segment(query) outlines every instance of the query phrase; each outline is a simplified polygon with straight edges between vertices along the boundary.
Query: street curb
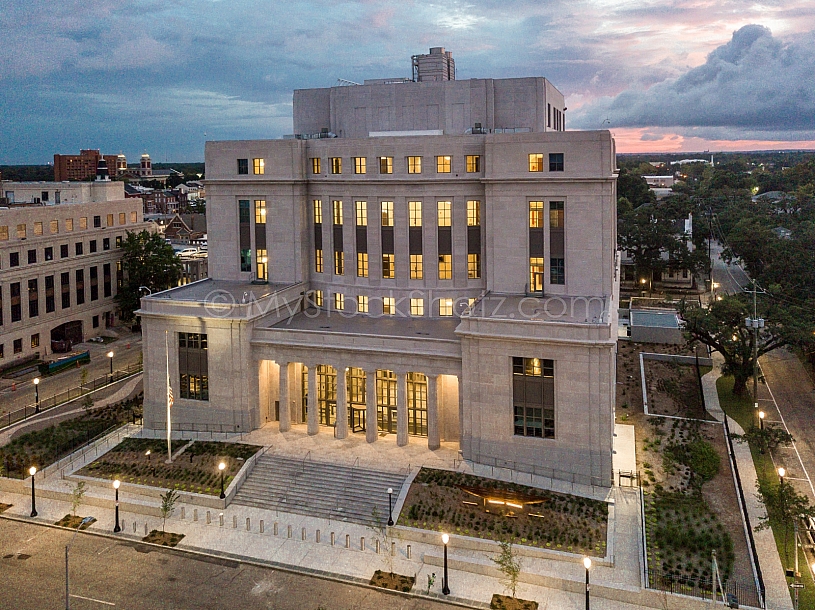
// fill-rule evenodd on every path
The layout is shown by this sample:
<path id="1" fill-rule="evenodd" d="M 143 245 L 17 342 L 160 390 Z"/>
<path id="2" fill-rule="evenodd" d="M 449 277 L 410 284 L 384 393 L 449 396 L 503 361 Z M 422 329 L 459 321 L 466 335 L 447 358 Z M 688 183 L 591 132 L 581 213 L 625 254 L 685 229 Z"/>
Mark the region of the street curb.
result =
<path id="1" fill-rule="evenodd" d="M 312 569 L 244 556 L 193 547 L 171 547 L 142 541 L 141 537 L 123 533 L 116 534 L 88 529 L 78 530 L 61 526 L 41 520 L 7 515 L 0 513 L 0 519 L 44 527 L 92 535 L 112 540 L 122 540 L 152 547 L 157 550 L 170 551 L 216 559 L 225 559 L 256 567 L 309 576 L 343 584 L 351 584 L 355 586 L 408 599 L 422 599 L 441 602 L 452 606 L 480 610 L 490 609 L 490 604 L 439 594 L 424 594 L 420 592 L 401 592 L 374 586 L 363 579 L 326 571 Z"/>

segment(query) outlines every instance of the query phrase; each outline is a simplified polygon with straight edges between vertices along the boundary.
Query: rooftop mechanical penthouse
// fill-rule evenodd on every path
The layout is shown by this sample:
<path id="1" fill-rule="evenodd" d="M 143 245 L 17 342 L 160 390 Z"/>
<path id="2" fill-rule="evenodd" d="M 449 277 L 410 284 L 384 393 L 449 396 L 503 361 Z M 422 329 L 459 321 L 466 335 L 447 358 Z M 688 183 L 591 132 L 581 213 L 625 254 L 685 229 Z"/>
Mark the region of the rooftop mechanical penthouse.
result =
<path id="1" fill-rule="evenodd" d="M 608 131 L 565 132 L 563 96 L 544 78 L 449 80 L 374 80 L 363 84 L 294 92 L 294 136 L 280 140 L 208 142 L 206 148 L 210 278 L 141 299 L 145 350 L 145 426 L 160 429 L 166 426 L 165 330 L 169 339 L 170 377 L 174 395 L 173 428 L 186 430 L 245 431 L 269 424 L 284 430 L 303 423 L 310 434 L 363 435 L 373 443 L 383 434 L 394 434 L 398 444 L 456 442 L 466 459 L 587 484 L 611 485 L 616 337 L 619 277 L 616 247 L 616 175 L 614 141 Z"/>

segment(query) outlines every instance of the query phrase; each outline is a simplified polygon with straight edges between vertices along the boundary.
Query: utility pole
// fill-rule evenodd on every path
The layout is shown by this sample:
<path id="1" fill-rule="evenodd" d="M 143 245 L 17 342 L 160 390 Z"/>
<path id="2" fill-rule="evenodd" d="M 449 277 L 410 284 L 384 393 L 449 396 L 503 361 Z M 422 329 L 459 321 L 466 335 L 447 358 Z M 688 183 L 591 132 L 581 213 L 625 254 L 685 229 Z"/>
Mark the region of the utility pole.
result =
<path id="1" fill-rule="evenodd" d="M 765 319 L 757 317 L 757 295 L 758 291 L 755 279 L 752 278 L 753 290 L 748 292 L 752 292 L 753 296 L 753 317 L 745 318 L 745 326 L 753 331 L 753 386 L 754 408 L 758 410 L 757 384 L 758 370 L 758 330 L 765 327 Z"/>

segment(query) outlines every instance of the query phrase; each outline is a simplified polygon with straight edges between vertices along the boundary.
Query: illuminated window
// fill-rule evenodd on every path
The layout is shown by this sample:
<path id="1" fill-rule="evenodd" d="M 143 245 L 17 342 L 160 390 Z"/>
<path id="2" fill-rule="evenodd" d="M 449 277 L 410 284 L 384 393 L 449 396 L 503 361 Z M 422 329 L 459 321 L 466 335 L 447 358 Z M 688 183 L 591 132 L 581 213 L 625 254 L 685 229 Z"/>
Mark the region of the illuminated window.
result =
<path id="1" fill-rule="evenodd" d="M 364 295 L 359 295 L 357 298 L 357 311 L 360 313 L 368 313 L 369 309 L 368 300 L 368 296 Z"/>
<path id="2" fill-rule="evenodd" d="M 452 157 L 448 155 L 442 156 L 436 156 L 437 169 L 437 173 L 451 173 L 451 167 Z"/>
<path id="3" fill-rule="evenodd" d="M 368 277 L 368 253 L 358 252 L 357 255 L 357 277 Z"/>
<path id="4" fill-rule="evenodd" d="M 315 272 L 319 273 L 323 273 L 323 249 L 315 249 Z"/>
<path id="5" fill-rule="evenodd" d="M 529 201 L 529 228 L 544 228 L 543 211 L 543 201 Z"/>
<path id="6" fill-rule="evenodd" d="M 17 234 L 17 237 L 22 239 L 26 237 L 27 233 L 26 224 L 17 224 L 16 230 Z"/>
<path id="7" fill-rule="evenodd" d="M 422 201 L 409 201 L 409 226 L 414 227 L 422 227 Z"/>
<path id="8" fill-rule="evenodd" d="M 323 291 L 321 290 L 315 290 L 313 293 L 313 301 L 314 305 L 318 307 L 322 307 L 323 305 Z"/>
<path id="9" fill-rule="evenodd" d="M 543 154 L 539 153 L 532 153 L 528 155 L 529 161 L 529 172 L 543 172 Z"/>
<path id="10" fill-rule="evenodd" d="M 439 316 L 453 316 L 453 298 L 439 298 Z"/>
<path id="11" fill-rule="evenodd" d="M 424 316 L 424 299 L 420 298 L 410 298 L 410 312 L 411 316 Z"/>
<path id="12" fill-rule="evenodd" d="M 321 159 L 319 158 L 311 158 L 311 162 L 312 174 L 320 174 L 321 172 Z"/>
<path id="13" fill-rule="evenodd" d="M 423 279 L 423 254 L 410 254 L 410 279 Z"/>
<path id="14" fill-rule="evenodd" d="M 344 253 L 339 251 L 335 251 L 334 256 L 334 271 L 335 275 L 344 275 Z"/>
<path id="15" fill-rule="evenodd" d="M 58 234 L 59 232 L 59 221 L 57 220 L 51 220 L 49 224 L 49 229 L 51 234 Z"/>
<path id="16" fill-rule="evenodd" d="M 438 219 L 438 227 L 451 227 L 451 201 L 437 201 Z"/>
<path id="17" fill-rule="evenodd" d="M 513 357 L 513 387 L 514 435 L 544 438 L 555 438 L 554 371 L 554 361 L 535 358 Z"/>
<path id="18" fill-rule="evenodd" d="M 315 224 L 322 224 L 322 207 L 321 200 L 315 199 L 313 202 L 313 215 Z"/>
<path id="19" fill-rule="evenodd" d="M 393 157 L 379 157 L 380 174 L 393 174 Z"/>
<path id="20" fill-rule="evenodd" d="M 70 218 L 65 220 L 65 230 L 71 232 L 69 231 L 73 231 L 74 227 L 73 219 L 71 218 Z"/>
<path id="21" fill-rule="evenodd" d="M 80 217 L 79 229 L 82 230 L 88 229 L 87 228 L 88 221 L 87 217 Z"/>
<path id="22" fill-rule="evenodd" d="M 34 225 L 34 234 L 35 236 L 39 236 L 43 235 L 43 222 L 35 222 Z"/>
<path id="23" fill-rule="evenodd" d="M 476 200 L 467 200 L 467 220 L 468 226 L 481 226 L 480 215 L 480 201 Z"/>
<path id="24" fill-rule="evenodd" d="M 466 155 L 466 173 L 477 173 L 481 171 L 481 159 L 480 155 Z"/>
<path id="25" fill-rule="evenodd" d="M 480 254 L 476 253 L 469 253 L 468 256 L 468 279 L 480 279 Z"/>
<path id="26" fill-rule="evenodd" d="M 122 212 L 120 213 L 119 214 L 119 225 L 125 225 L 126 223 L 126 213 Z"/>
<path id="27" fill-rule="evenodd" d="M 333 222 L 334 225 L 343 225 L 343 210 L 342 201 L 338 200 L 332 200 Z"/>
<path id="28" fill-rule="evenodd" d="M 356 226 L 363 227 L 367 226 L 367 201 L 355 201 L 356 221 Z"/>
<path id="29" fill-rule="evenodd" d="M 114 226 L 114 215 L 112 214 L 107 214 L 106 221 L 107 219 L 106 227 L 110 227 Z"/>
<path id="30" fill-rule="evenodd" d="M 334 174 L 342 174 L 342 157 L 330 157 L 331 173 Z"/>
<path id="31" fill-rule="evenodd" d="M 407 156 L 408 174 L 421 174 L 422 156 Z"/>
<path id="32" fill-rule="evenodd" d="M 387 279 L 391 279 L 395 277 L 395 271 L 394 254 L 382 254 L 382 277 Z"/>
<path id="33" fill-rule="evenodd" d="M 136 211 L 132 211 L 130 214 L 130 222 L 132 223 L 136 223 L 137 221 L 137 213 Z"/>
<path id="34" fill-rule="evenodd" d="M 438 274 L 440 280 L 448 280 L 452 279 L 452 255 L 448 254 L 443 254 L 438 256 Z"/>
<path id="35" fill-rule="evenodd" d="M 383 314 L 388 315 L 395 315 L 396 311 L 395 302 L 395 297 L 383 297 Z"/>
<path id="36" fill-rule="evenodd" d="M 266 224 L 266 200 L 254 200 L 255 212 L 255 224 Z"/>
<path id="37" fill-rule="evenodd" d="M 366 165 L 366 157 L 354 157 L 354 174 L 366 174 L 367 170 Z"/>
<path id="38" fill-rule="evenodd" d="M 564 153 L 549 153 L 549 172 L 561 171 L 560 172 L 564 171 Z"/>
<path id="39" fill-rule="evenodd" d="M 544 259 L 541 257 L 532 257 L 529 259 L 530 275 L 530 291 L 535 292 L 543 291 L 544 287 Z"/>
<path id="40" fill-rule="evenodd" d="M 394 226 L 393 201 L 381 201 L 381 226 L 386 227 L 390 227 Z"/>
<path id="41" fill-rule="evenodd" d="M 256 253 L 257 257 L 257 279 L 264 281 L 268 281 L 268 268 L 267 249 L 257 249 Z"/>
<path id="42" fill-rule="evenodd" d="M 256 175 L 261 175 L 265 173 L 265 160 L 261 158 L 253 158 L 253 173 Z"/>
<path id="43" fill-rule="evenodd" d="M 9 239 L 9 233 L 8 226 L 0 226 L 0 241 L 5 241 Z"/>
<path id="44" fill-rule="evenodd" d="M 334 308 L 339 311 L 343 311 L 345 307 L 344 306 L 344 294 L 340 293 L 334 293 Z"/>

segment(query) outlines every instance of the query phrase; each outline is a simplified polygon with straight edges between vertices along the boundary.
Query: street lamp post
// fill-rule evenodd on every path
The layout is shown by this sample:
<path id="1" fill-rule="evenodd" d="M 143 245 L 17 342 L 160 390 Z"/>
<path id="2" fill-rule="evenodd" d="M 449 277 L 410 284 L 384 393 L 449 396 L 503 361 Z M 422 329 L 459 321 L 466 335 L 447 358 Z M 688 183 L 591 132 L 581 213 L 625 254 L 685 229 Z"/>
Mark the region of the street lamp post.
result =
<path id="1" fill-rule="evenodd" d="M 108 359 L 109 357 L 110 365 L 110 376 L 109 383 L 113 383 L 113 362 L 114 352 L 110 350 L 107 354 Z"/>
<path id="2" fill-rule="evenodd" d="M 759 411 L 759 414 L 760 430 L 764 430 L 764 420 L 766 415 L 764 411 Z"/>
<path id="3" fill-rule="evenodd" d="M 119 516 L 119 492 L 120 482 L 118 479 L 113 481 L 113 486 L 115 490 L 115 525 L 113 530 L 116 534 L 121 531 Z"/>
<path id="4" fill-rule="evenodd" d="M 38 388 L 40 381 L 38 377 L 33 379 L 34 389 L 35 387 L 35 413 L 39 413 L 40 409 L 40 405 L 39 392 Z"/>
<path id="5" fill-rule="evenodd" d="M 37 516 L 36 506 L 35 499 L 35 475 L 38 469 L 34 466 L 30 466 L 29 473 L 31 476 L 31 511 L 30 515 L 32 518 Z"/>
<path id="6" fill-rule="evenodd" d="M 777 471 L 780 479 L 780 487 L 783 491 L 784 479 L 786 472 L 784 468 L 783 467 L 779 467 Z"/>
<path id="7" fill-rule="evenodd" d="M 394 522 L 392 516 L 392 496 L 393 490 L 392 488 L 388 488 L 387 490 L 389 502 L 389 511 L 388 526 L 393 526 Z"/>
<path id="8" fill-rule="evenodd" d="M 591 559 L 588 557 L 584 557 L 583 562 L 585 569 L 585 609 L 589 610 L 590 606 L 590 584 L 589 573 L 591 566 Z"/>
<path id="9" fill-rule="evenodd" d="M 218 466 L 220 473 L 220 480 L 221 486 L 220 499 L 225 499 L 224 482 L 224 471 L 227 465 L 223 462 L 220 462 Z"/>
<path id="10" fill-rule="evenodd" d="M 449 535 L 445 532 L 442 536 L 442 540 L 444 547 L 443 585 L 442 590 L 443 595 L 449 595 L 450 593 L 449 583 L 448 576 L 448 561 L 447 546 L 449 542 Z"/>
<path id="11" fill-rule="evenodd" d="M 89 516 L 84 518 L 77 527 L 73 536 L 65 548 L 65 606 L 66 610 L 70 610 L 69 578 L 69 574 L 68 570 L 69 564 L 69 548 L 73 542 L 80 528 L 87 523 L 93 522 L 94 518 Z"/>

